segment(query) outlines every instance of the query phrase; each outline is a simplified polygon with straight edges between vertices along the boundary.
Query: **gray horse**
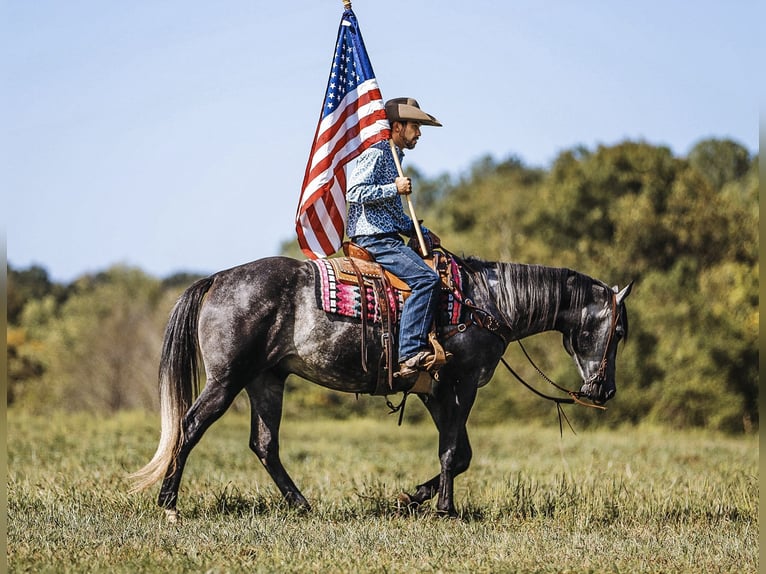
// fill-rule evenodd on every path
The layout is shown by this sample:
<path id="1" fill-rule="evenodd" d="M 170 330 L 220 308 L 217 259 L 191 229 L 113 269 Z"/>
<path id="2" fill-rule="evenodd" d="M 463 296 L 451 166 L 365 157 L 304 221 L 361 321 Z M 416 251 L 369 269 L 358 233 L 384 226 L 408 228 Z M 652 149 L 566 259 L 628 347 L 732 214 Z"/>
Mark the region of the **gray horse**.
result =
<path id="1" fill-rule="evenodd" d="M 153 460 L 131 476 L 137 492 L 163 479 L 158 501 L 170 521 L 176 520 L 178 491 L 187 458 L 204 433 L 226 410 L 244 388 L 251 404 L 251 431 L 249 444 L 289 504 L 309 510 L 309 504 L 284 468 L 279 455 L 279 432 L 286 377 L 293 373 L 330 389 L 351 393 L 373 394 L 378 378 L 374 361 L 367 373 L 362 367 L 359 348 L 362 327 L 360 321 L 336 319 L 318 307 L 315 296 L 316 264 L 283 257 L 269 257 L 227 270 L 197 281 L 183 293 L 173 310 L 166 329 L 160 366 L 161 437 Z M 601 405 L 616 394 L 615 365 L 618 342 L 627 336 L 627 311 L 624 303 L 633 283 L 619 291 L 574 270 L 473 259 L 461 262 L 464 278 L 461 296 L 469 308 L 469 319 L 444 340 L 444 348 L 454 356 L 439 372 L 439 380 L 430 394 L 419 394 L 438 430 L 441 473 L 415 487 L 415 493 L 406 495 L 411 503 L 418 506 L 438 494 L 437 511 L 456 517 L 453 495 L 454 477 L 468 469 L 473 454 L 465 426 L 479 387 L 488 383 L 509 342 L 551 329 L 563 333 L 564 348 L 573 358 L 583 382 L 580 393 Z M 369 323 L 367 337 L 369 357 L 381 356 L 380 325 Z M 198 357 L 204 365 L 207 383 L 199 394 Z"/>

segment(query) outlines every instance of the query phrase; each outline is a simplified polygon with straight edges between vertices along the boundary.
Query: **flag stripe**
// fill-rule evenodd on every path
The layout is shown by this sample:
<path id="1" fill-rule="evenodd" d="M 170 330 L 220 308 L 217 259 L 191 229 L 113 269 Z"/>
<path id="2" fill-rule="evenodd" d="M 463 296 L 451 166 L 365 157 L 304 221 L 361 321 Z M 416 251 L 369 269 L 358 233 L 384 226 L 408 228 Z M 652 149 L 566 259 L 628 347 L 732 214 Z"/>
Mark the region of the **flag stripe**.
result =
<path id="1" fill-rule="evenodd" d="M 360 145 L 355 139 L 359 127 L 355 125 L 346 131 L 348 136 L 340 139 L 321 162 L 307 176 L 310 180 L 304 183 L 304 204 L 310 204 L 328 194 L 332 196 L 323 200 L 335 202 L 332 212 L 338 219 L 334 226 L 337 228 L 345 225 L 345 176 L 344 167 L 346 163 L 361 153 Z M 362 142 L 365 148 L 388 136 L 377 129 L 366 141 Z M 333 181 L 342 176 L 343 180 L 342 190 L 335 185 Z M 338 209 L 339 205 L 343 207 L 342 212 Z M 342 241 L 342 231 L 339 237 Z M 328 254 L 333 253 L 337 247 Z"/>
<path id="2" fill-rule="evenodd" d="M 359 153 L 360 139 L 365 148 L 381 140 L 381 127 L 377 122 L 384 121 L 383 129 L 387 129 L 388 125 L 382 103 L 379 109 L 373 109 L 371 114 L 359 117 L 354 106 L 359 100 L 352 100 L 341 112 L 325 118 L 320 125 L 321 134 L 316 138 L 314 146 L 315 151 L 311 158 L 310 169 L 304 181 L 304 194 L 308 193 L 310 198 L 312 192 L 320 188 L 330 177 L 329 171 L 337 164 L 345 164 Z M 360 136 L 364 129 L 365 136 L 363 140 Z M 334 123 L 328 123 L 327 119 L 333 119 Z M 324 178 L 316 182 L 317 178 Z"/>
<path id="3" fill-rule="evenodd" d="M 344 106 L 340 109 L 325 117 L 320 121 L 319 132 L 323 134 L 315 143 L 322 146 L 336 136 L 338 132 L 342 132 L 341 128 L 348 124 L 349 115 L 355 121 L 365 121 L 370 114 L 374 114 L 380 111 L 384 120 L 385 114 L 379 89 L 375 80 L 371 79 L 346 95 L 343 101 Z M 375 105 L 376 101 L 380 105 Z"/>
<path id="4" fill-rule="evenodd" d="M 323 119 L 320 125 L 321 135 L 316 142 L 316 146 L 323 146 L 337 138 L 345 136 L 343 128 L 347 128 L 357 124 L 362 124 L 366 126 L 377 120 L 386 119 L 385 112 L 382 104 L 380 92 L 374 80 L 369 80 L 366 87 L 373 90 L 358 93 L 362 90 L 356 90 L 347 94 L 343 109 Z"/>

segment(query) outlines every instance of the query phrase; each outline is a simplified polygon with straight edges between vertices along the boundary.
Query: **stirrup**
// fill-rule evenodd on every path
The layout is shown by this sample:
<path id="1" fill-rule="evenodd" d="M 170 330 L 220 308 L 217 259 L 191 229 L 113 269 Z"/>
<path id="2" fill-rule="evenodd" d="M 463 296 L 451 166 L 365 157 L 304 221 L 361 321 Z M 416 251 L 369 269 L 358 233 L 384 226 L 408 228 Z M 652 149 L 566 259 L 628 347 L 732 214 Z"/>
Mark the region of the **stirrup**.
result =
<path id="1" fill-rule="evenodd" d="M 428 336 L 429 342 L 433 350 L 433 358 L 425 365 L 428 372 L 436 371 L 446 364 L 452 357 L 452 353 L 446 352 L 441 344 L 438 340 L 435 331 L 431 331 Z"/>

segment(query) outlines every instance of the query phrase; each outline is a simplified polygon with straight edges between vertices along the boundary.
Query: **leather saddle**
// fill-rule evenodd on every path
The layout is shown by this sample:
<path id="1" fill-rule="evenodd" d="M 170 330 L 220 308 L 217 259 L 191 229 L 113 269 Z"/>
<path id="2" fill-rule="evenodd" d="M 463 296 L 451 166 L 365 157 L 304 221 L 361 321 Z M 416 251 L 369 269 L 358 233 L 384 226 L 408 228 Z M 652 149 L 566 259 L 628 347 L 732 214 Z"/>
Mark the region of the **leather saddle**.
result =
<path id="1" fill-rule="evenodd" d="M 370 286 L 377 279 L 383 279 L 393 288 L 401 291 L 405 300 L 411 292 L 411 288 L 399 277 L 383 268 L 366 249 L 346 240 L 342 245 L 343 252 L 346 257 L 338 257 L 329 259 L 333 266 L 338 281 L 351 284 L 358 284 L 359 274 Z M 449 266 L 444 265 L 444 255 L 439 252 L 434 252 L 431 257 L 423 259 L 426 263 L 440 275 L 443 288 L 452 290 L 454 286 Z"/>
<path id="2" fill-rule="evenodd" d="M 391 287 L 401 291 L 405 299 L 411 291 L 410 287 L 402 280 L 392 273 L 383 269 L 379 263 L 375 262 L 373 256 L 365 249 L 349 242 L 343 242 L 343 249 L 344 257 L 330 259 L 336 273 L 337 280 L 344 283 L 357 284 L 360 276 L 371 287 L 374 279 L 384 279 Z"/>
<path id="3" fill-rule="evenodd" d="M 428 373 L 424 372 L 409 389 L 395 389 L 393 380 L 394 374 L 394 339 L 396 321 L 396 309 L 389 304 L 387 293 L 392 288 L 400 291 L 404 300 L 411 294 L 411 288 L 401 279 L 383 268 L 366 249 L 347 241 L 342 244 L 344 257 L 328 258 L 334 269 L 337 281 L 358 286 L 362 293 L 362 301 L 366 300 L 367 289 L 373 289 L 380 307 L 383 326 L 383 352 L 381 357 L 378 380 L 374 394 L 384 395 L 399 391 L 421 393 L 430 393 L 432 389 L 432 379 L 438 378 L 438 370 L 447 362 L 447 355 L 437 338 L 435 329 L 429 334 L 429 341 L 434 352 L 434 358 Z M 431 257 L 424 259 L 426 263 L 439 273 L 444 288 L 454 288 L 449 266 L 444 264 L 444 255 L 436 251 Z M 366 353 L 366 330 L 367 322 L 366 313 L 362 312 L 361 354 L 363 371 L 368 372 Z M 382 377 L 387 372 L 386 380 Z"/>

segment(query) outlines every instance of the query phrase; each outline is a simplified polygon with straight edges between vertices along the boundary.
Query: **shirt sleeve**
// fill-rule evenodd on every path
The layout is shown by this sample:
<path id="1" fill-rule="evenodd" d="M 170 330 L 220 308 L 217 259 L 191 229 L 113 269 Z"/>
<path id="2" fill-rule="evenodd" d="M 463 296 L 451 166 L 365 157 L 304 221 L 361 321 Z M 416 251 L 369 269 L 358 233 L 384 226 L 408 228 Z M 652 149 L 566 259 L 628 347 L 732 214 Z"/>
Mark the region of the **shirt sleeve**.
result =
<path id="1" fill-rule="evenodd" d="M 393 181 L 382 181 L 380 175 L 387 170 L 378 168 L 385 160 L 384 151 L 374 148 L 370 148 L 360 155 L 355 168 L 350 175 L 346 197 L 348 202 L 364 204 L 369 204 L 389 200 L 398 195 L 396 185 Z"/>

